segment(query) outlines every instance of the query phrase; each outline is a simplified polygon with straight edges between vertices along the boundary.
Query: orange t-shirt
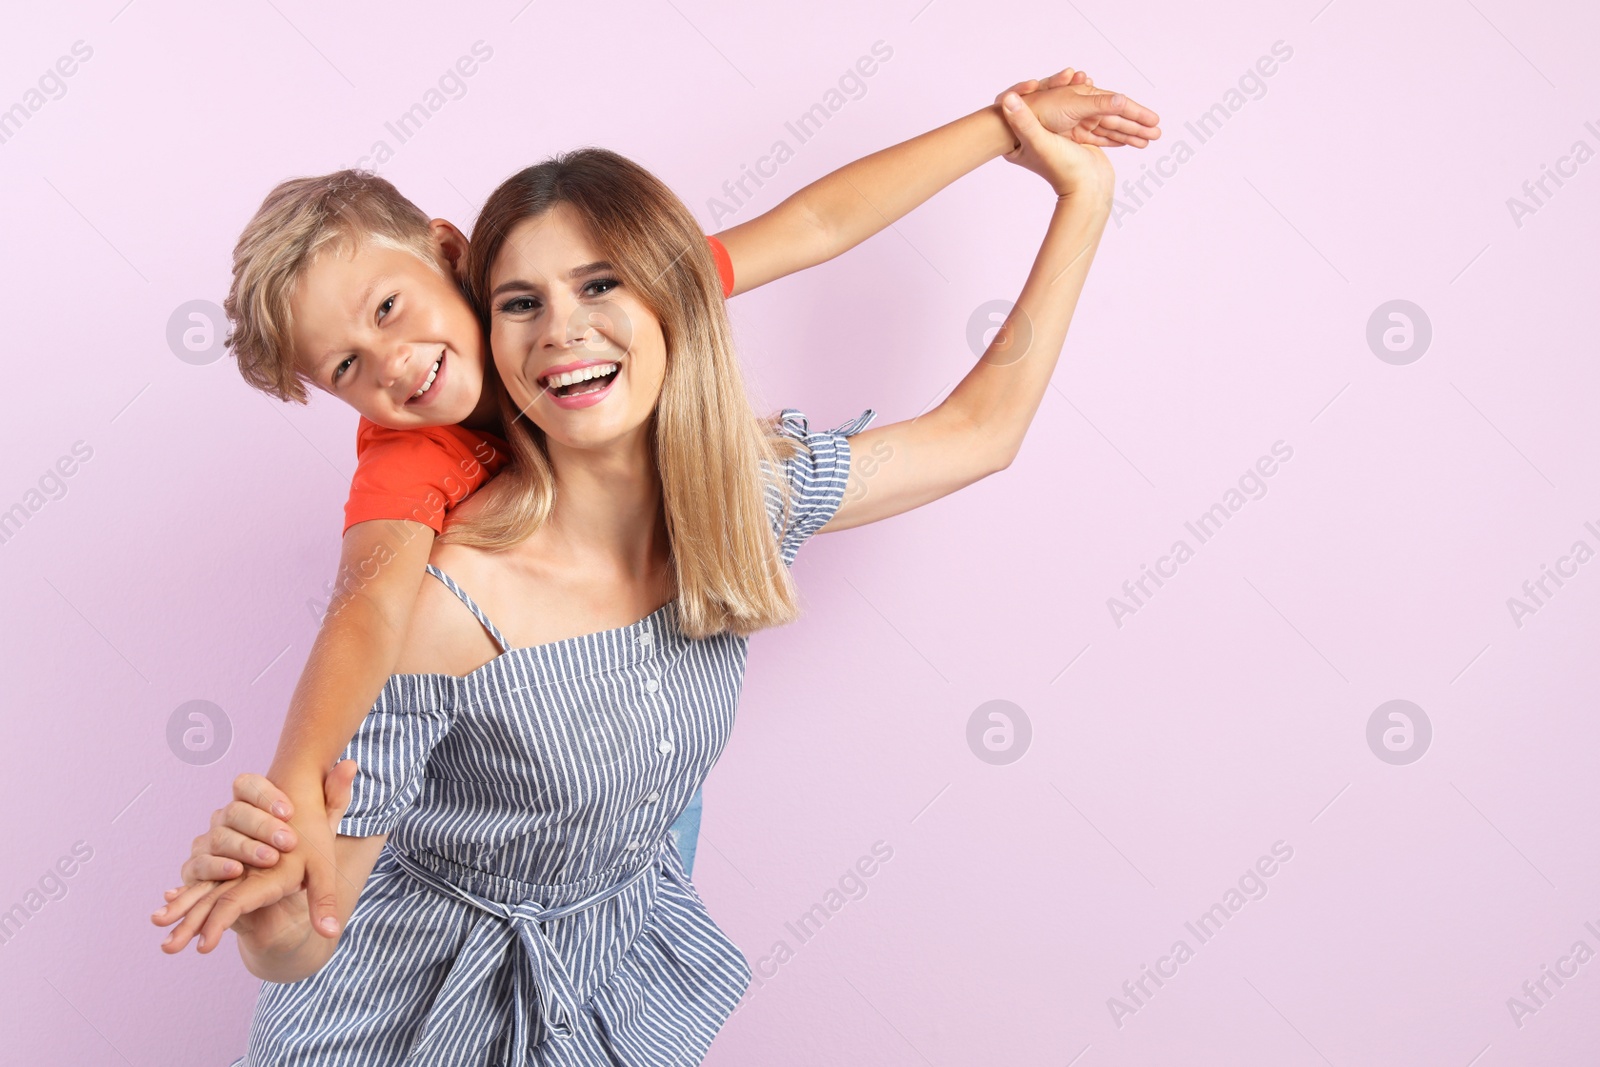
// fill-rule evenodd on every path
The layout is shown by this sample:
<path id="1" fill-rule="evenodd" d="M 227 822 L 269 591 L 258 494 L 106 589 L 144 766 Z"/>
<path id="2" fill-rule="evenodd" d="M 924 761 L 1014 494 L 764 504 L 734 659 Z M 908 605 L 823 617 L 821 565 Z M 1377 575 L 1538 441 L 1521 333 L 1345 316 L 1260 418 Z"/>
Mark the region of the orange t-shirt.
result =
<path id="1" fill-rule="evenodd" d="M 380 426 L 363 417 L 359 422 L 357 436 L 358 463 L 345 508 L 345 531 L 357 523 L 379 519 L 411 519 L 425 524 L 438 533 L 442 532 L 446 513 L 497 474 L 510 458 L 509 445 L 496 435 L 455 425 L 398 430 Z M 731 295 L 734 283 L 732 260 L 719 240 L 707 236 L 725 296 Z"/>

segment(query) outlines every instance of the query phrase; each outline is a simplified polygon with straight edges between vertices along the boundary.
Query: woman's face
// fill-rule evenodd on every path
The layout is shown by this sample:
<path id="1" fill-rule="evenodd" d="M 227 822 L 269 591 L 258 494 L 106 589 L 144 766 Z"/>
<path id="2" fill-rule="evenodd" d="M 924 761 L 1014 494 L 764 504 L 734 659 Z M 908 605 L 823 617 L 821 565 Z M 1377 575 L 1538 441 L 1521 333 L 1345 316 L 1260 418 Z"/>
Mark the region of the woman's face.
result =
<path id="1" fill-rule="evenodd" d="M 583 224 L 570 206 L 562 203 L 543 215 L 517 223 L 499 253 L 489 279 L 490 342 L 496 366 L 513 403 L 555 443 L 589 450 L 625 441 L 641 433 L 657 403 L 665 374 L 665 343 L 658 319 L 618 278 L 614 269 L 595 249 Z M 571 380 L 578 375 L 592 375 L 583 381 Z"/>

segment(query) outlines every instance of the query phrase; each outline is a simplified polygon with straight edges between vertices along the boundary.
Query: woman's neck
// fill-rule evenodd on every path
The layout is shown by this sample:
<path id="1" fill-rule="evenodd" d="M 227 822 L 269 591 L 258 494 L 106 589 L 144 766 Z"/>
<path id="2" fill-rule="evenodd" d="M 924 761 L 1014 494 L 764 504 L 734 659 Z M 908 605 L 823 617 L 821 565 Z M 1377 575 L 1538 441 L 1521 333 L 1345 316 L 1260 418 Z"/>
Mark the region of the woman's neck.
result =
<path id="1" fill-rule="evenodd" d="M 574 450 L 553 446 L 550 455 L 556 478 L 556 500 L 549 519 L 547 548 L 557 550 L 575 565 L 599 566 L 607 572 L 647 581 L 657 579 L 669 556 L 663 511 L 661 483 L 643 429 L 633 442 L 605 450 Z"/>

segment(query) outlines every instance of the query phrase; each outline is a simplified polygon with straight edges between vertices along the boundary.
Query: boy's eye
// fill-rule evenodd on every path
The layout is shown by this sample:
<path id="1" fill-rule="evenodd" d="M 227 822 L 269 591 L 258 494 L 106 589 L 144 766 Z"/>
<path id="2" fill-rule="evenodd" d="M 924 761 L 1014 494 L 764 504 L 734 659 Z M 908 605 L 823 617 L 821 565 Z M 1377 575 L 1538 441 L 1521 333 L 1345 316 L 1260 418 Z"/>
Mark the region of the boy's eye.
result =
<path id="1" fill-rule="evenodd" d="M 357 358 L 353 356 L 347 357 L 336 366 L 332 374 L 332 382 L 336 385 L 345 372 Z"/>
<path id="2" fill-rule="evenodd" d="M 380 304 L 378 310 L 378 321 L 381 322 L 387 313 L 392 310 L 396 299 L 395 295 L 391 295 Z"/>
<path id="3" fill-rule="evenodd" d="M 536 309 L 537 303 L 532 297 L 521 296 L 508 299 L 501 304 L 499 309 L 502 314 L 522 314 L 530 312 Z"/>
<path id="4" fill-rule="evenodd" d="M 619 280 L 607 278 L 593 280 L 585 285 L 584 293 L 594 296 L 604 295 L 621 284 Z"/>

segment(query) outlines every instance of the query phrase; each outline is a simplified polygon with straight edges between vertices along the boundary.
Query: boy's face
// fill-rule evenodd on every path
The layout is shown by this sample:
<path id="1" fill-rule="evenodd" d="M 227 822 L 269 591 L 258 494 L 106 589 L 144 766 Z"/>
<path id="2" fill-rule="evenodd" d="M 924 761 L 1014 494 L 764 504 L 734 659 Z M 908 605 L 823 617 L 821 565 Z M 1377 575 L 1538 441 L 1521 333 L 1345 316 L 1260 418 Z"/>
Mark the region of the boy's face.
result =
<path id="1" fill-rule="evenodd" d="M 484 340 L 475 314 L 455 279 L 412 253 L 366 241 L 356 250 L 327 251 L 317 257 L 300 278 L 291 301 L 292 339 L 297 363 L 316 385 L 347 403 L 375 424 L 397 429 L 458 424 L 474 412 L 484 392 Z M 463 263 L 467 239 L 449 223 L 433 223 L 442 263 Z"/>

